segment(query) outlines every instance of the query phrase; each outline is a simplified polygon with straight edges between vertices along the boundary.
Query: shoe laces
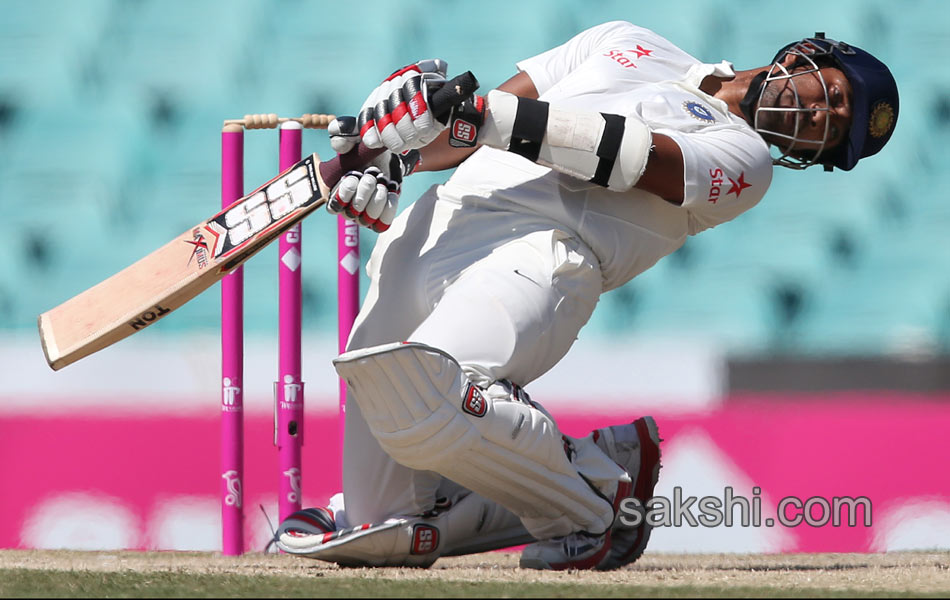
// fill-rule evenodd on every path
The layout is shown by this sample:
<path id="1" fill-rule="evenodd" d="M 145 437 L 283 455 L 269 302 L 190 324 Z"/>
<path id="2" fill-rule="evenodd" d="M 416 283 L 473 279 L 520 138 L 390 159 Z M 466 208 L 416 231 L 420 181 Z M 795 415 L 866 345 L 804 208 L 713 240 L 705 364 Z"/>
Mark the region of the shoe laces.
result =
<path id="1" fill-rule="evenodd" d="M 562 545 L 565 555 L 570 558 L 575 558 L 583 555 L 602 544 L 606 534 L 595 535 L 584 532 L 578 532 L 562 538 Z"/>
<path id="2" fill-rule="evenodd" d="M 267 554 L 270 549 L 278 540 L 278 536 L 277 531 L 274 527 L 266 512 L 266 511 L 261 503 L 259 506 L 262 512 L 267 523 L 268 527 L 272 534 L 270 539 L 263 549 L 263 553 Z"/>

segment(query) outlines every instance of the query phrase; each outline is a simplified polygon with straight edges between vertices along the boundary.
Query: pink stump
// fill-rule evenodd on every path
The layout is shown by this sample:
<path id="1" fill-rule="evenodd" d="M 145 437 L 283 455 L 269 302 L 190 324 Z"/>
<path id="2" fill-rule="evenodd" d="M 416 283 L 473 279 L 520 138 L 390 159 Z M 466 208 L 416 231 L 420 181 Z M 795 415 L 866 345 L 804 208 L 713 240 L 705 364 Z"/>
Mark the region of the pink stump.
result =
<path id="1" fill-rule="evenodd" d="M 345 351 L 352 327 L 359 310 L 359 273 L 361 264 L 359 246 L 359 225 L 340 216 L 338 221 L 338 345 L 340 354 Z M 340 455 L 342 458 L 345 427 L 346 382 L 340 377 L 339 386 L 339 433 Z"/>
<path id="2" fill-rule="evenodd" d="M 242 554 L 244 550 L 243 524 L 244 520 L 243 505 L 244 449 L 243 410 L 243 267 L 239 267 L 221 280 L 222 306 L 222 338 L 221 451 L 221 467 L 222 551 L 224 555 L 234 556 Z M 242 126 L 224 126 L 222 133 L 222 209 L 243 196 L 243 160 L 244 134 Z"/>
<path id="3" fill-rule="evenodd" d="M 301 361 L 302 296 L 301 271 L 301 225 L 297 224 L 280 237 L 278 250 L 279 264 L 279 349 L 278 380 L 275 385 L 276 403 L 275 420 L 275 443 L 278 448 L 279 474 L 279 517 L 281 521 L 302 507 L 301 480 L 301 450 L 303 439 L 304 400 Z M 279 168 L 281 172 L 300 161 L 302 149 L 302 125 L 294 121 L 286 121 L 280 125 L 280 145 Z"/>

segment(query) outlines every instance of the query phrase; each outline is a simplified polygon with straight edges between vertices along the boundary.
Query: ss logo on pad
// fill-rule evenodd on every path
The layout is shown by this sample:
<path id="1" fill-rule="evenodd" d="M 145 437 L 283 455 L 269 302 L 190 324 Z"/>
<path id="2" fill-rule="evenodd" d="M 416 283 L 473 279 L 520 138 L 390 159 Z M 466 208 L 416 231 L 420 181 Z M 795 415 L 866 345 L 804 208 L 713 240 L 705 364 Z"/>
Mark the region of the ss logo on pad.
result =
<path id="1" fill-rule="evenodd" d="M 485 416 L 488 407 L 487 400 L 482 394 L 478 387 L 469 382 L 467 385 L 463 398 L 462 408 L 464 412 L 480 418 Z"/>
<path id="2" fill-rule="evenodd" d="M 439 530 L 433 526 L 421 524 L 414 525 L 412 536 L 412 545 L 410 551 L 411 554 L 416 555 L 427 554 L 434 551 L 438 548 L 439 540 Z"/>

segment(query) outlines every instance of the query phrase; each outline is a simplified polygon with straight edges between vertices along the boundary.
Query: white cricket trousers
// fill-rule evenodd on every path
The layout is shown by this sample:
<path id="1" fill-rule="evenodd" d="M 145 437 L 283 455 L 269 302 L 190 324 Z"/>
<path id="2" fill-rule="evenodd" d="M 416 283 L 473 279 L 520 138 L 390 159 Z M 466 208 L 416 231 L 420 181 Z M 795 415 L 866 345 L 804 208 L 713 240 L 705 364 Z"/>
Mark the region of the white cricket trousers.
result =
<path id="1" fill-rule="evenodd" d="M 348 351 L 398 341 L 418 342 L 439 348 L 455 358 L 472 381 L 484 387 L 500 378 L 525 386 L 552 368 L 569 350 L 582 326 L 588 321 L 602 291 L 602 277 L 597 259 L 589 247 L 552 220 L 533 213 L 499 207 L 497 200 L 490 203 L 475 195 L 454 197 L 449 186 L 434 186 L 398 216 L 389 230 L 380 235 L 366 267 L 372 282 L 348 342 Z M 395 462 L 377 445 L 355 401 L 347 402 L 343 466 L 343 482 L 346 519 L 350 525 L 382 521 L 392 516 L 417 514 L 431 509 L 443 483 L 443 491 L 454 486 L 435 472 L 412 470 Z"/>

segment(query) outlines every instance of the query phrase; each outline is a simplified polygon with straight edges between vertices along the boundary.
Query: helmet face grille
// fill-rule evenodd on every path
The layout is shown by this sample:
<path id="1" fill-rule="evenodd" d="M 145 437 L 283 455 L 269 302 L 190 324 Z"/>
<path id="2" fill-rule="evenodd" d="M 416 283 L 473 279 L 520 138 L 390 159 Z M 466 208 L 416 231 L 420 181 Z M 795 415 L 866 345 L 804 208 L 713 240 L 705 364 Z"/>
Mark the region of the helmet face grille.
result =
<path id="1" fill-rule="evenodd" d="M 845 140 L 836 148 L 825 148 L 823 143 L 818 153 L 795 151 L 794 140 L 778 139 L 783 148 L 788 141 L 792 146 L 783 150 L 781 156 L 774 158 L 774 163 L 794 168 L 805 168 L 813 164 L 823 164 L 829 171 L 833 166 L 849 171 L 860 159 L 878 153 L 889 139 L 895 127 L 899 111 L 899 100 L 896 82 L 886 65 L 864 50 L 846 43 L 824 37 L 821 32 L 814 36 L 786 45 L 774 57 L 770 76 L 778 69 L 787 75 L 780 64 L 789 53 L 796 56 L 792 70 L 809 63 L 813 67 L 833 66 L 844 73 L 852 87 L 852 123 Z M 756 118 L 756 127 L 770 143 L 776 144 L 776 137 L 767 137 L 771 132 L 759 129 Z M 793 151 L 797 156 L 791 156 L 788 151 Z"/>
<path id="2" fill-rule="evenodd" d="M 803 123 L 815 113 L 831 111 L 827 84 L 821 72 L 821 67 L 815 59 L 832 54 L 824 46 L 812 42 L 826 42 L 827 40 L 811 38 L 787 46 L 777 55 L 764 80 L 759 93 L 753 126 L 767 142 L 779 148 L 780 156 L 773 156 L 773 164 L 795 169 L 804 169 L 820 162 L 829 138 L 831 119 L 825 119 L 824 131 L 817 147 L 812 146 L 816 142 L 799 137 Z M 795 78 L 814 74 L 819 79 L 824 95 L 824 107 L 808 108 L 803 105 Z M 794 99 L 791 107 L 763 105 L 769 91 L 786 86 L 791 91 Z M 784 133 L 772 128 L 769 122 L 785 117 L 788 113 L 794 114 L 794 130 L 790 133 Z M 789 53 L 796 58 L 788 68 L 783 63 Z M 808 148 L 802 148 L 807 142 Z"/>

